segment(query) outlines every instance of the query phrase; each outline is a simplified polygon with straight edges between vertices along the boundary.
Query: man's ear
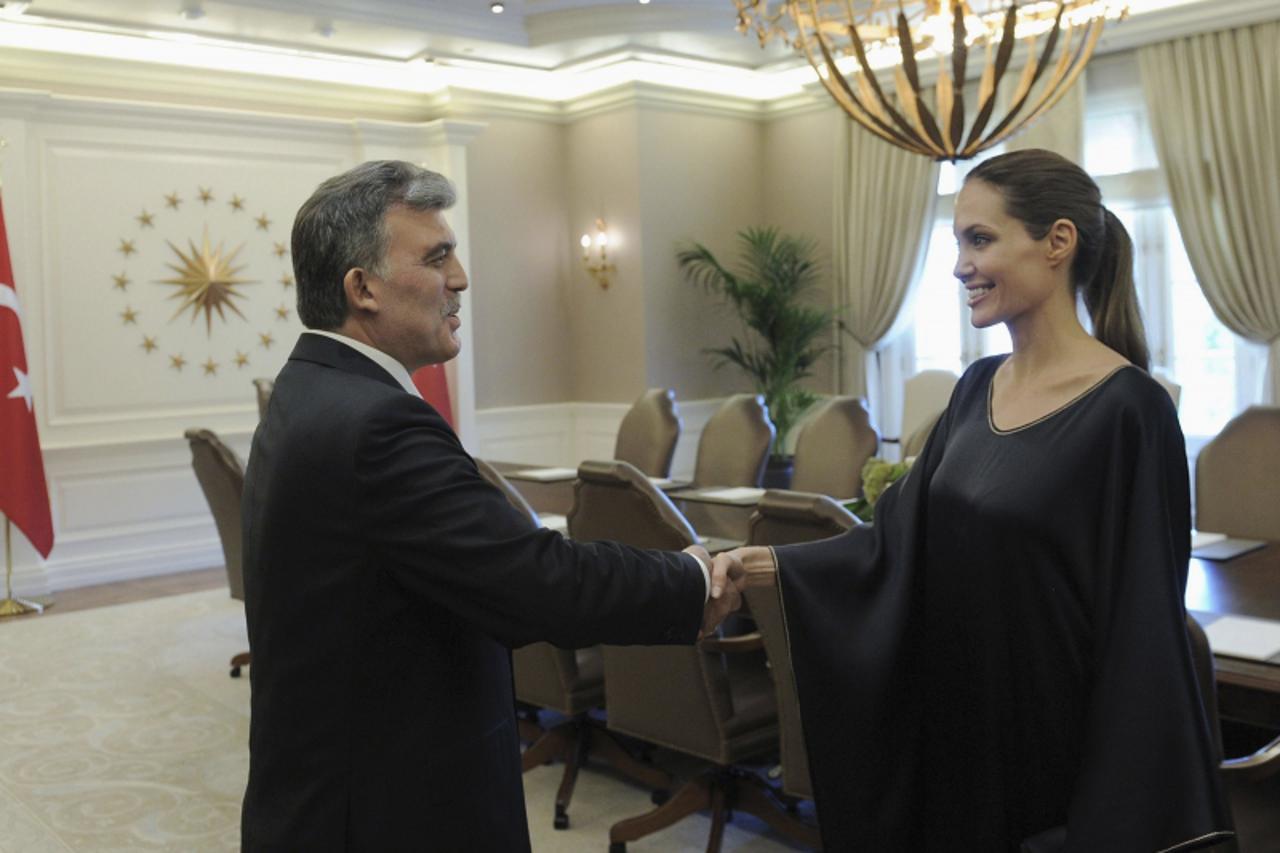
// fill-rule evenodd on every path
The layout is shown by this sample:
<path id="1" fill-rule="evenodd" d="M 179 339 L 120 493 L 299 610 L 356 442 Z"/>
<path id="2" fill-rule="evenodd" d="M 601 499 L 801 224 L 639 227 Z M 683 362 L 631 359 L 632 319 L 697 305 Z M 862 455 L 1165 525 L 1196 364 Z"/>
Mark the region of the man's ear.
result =
<path id="1" fill-rule="evenodd" d="M 1046 237 L 1048 249 L 1047 258 L 1051 266 L 1057 267 L 1064 262 L 1069 262 L 1074 256 L 1078 241 L 1078 233 L 1076 227 L 1072 221 L 1062 217 L 1052 224 Z"/>
<path id="2" fill-rule="evenodd" d="M 374 313 L 378 312 L 378 304 L 376 288 L 371 281 L 371 276 L 362 268 L 356 267 L 348 270 L 343 280 L 343 287 L 350 312 L 355 313 L 363 312 Z"/>

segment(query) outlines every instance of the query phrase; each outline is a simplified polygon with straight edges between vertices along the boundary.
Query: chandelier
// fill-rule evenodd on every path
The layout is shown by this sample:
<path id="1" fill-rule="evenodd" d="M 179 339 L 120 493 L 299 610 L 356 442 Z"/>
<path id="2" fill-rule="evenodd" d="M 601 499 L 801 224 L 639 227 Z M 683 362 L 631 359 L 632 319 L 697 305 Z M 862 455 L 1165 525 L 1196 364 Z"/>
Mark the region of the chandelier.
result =
<path id="1" fill-rule="evenodd" d="M 739 33 L 754 32 L 763 48 L 772 38 L 781 40 L 805 56 L 825 88 L 844 111 L 867 130 L 898 147 L 939 160 L 966 160 L 1010 137 L 1053 107 L 1074 84 L 1092 55 L 1106 22 L 1126 16 L 1129 3 L 1109 0 L 1048 0 L 1020 3 L 1015 0 L 927 0 L 905 3 L 900 0 L 736 0 Z M 1002 109 L 997 109 L 997 98 L 1018 42 L 1026 46 L 1027 61 Z M 983 62 L 975 103 L 967 106 L 964 91 L 971 64 Z M 925 95 L 921 65 L 935 59 L 938 65 L 933 97 Z M 893 66 L 894 85 L 888 93 L 877 79 L 876 69 Z"/>

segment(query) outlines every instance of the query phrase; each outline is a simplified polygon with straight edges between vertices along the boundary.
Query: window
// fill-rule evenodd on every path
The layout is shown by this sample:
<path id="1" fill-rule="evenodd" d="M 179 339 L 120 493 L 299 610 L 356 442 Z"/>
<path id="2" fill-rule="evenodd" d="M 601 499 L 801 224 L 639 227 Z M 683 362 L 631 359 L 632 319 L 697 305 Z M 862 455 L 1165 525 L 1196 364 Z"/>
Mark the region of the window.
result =
<path id="1" fill-rule="evenodd" d="M 1154 368 L 1182 386 L 1180 416 L 1193 453 L 1234 415 L 1258 399 L 1263 350 L 1237 338 L 1216 318 L 1203 295 L 1185 252 L 1156 158 L 1134 61 L 1121 58 L 1110 62 L 1091 82 L 1086 101 L 1084 166 L 1100 184 L 1107 204 L 1124 224 L 1134 242 L 1135 278 Z M 961 289 L 952 274 L 957 250 L 950 228 L 955 195 L 973 163 L 942 166 L 938 183 L 939 209 L 914 303 L 914 370 L 937 368 L 958 372 L 981 356 L 1010 350 L 1007 330 L 1002 326 L 977 331 L 970 327 Z"/>

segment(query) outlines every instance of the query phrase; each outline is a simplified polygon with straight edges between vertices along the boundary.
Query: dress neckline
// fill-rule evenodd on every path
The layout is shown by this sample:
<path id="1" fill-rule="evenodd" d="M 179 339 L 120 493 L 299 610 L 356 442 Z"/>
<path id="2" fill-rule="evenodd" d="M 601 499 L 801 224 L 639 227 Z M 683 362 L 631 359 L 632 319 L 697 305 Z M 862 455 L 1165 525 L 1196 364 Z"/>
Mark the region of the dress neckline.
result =
<path id="1" fill-rule="evenodd" d="M 995 371 L 992 371 L 988 386 L 986 413 L 989 428 L 995 435 L 1011 435 L 1028 429 L 1055 417 L 1073 407 L 1091 395 L 1121 371 L 1134 366 L 1130 364 L 1123 364 L 1117 366 L 1097 380 L 1074 397 L 1049 412 L 1021 425 L 1007 429 L 998 428 L 994 422 L 993 405 Z"/>

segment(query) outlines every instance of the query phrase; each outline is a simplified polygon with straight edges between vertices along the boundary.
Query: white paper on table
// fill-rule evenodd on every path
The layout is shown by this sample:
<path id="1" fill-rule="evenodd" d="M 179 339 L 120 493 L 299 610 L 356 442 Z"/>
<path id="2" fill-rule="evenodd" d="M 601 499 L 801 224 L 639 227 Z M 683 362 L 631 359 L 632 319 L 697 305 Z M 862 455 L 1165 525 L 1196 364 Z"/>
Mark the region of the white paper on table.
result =
<path id="1" fill-rule="evenodd" d="M 567 516 L 559 514 L 547 513 L 543 513 L 538 515 L 541 526 L 561 532 L 567 532 Z"/>
<path id="2" fill-rule="evenodd" d="M 1200 548 L 1227 539 L 1226 534 L 1193 530 L 1191 547 L 1194 549 Z"/>
<path id="3" fill-rule="evenodd" d="M 1204 627 L 1213 653 L 1258 660 L 1267 660 L 1280 654 L 1280 622 L 1240 616 L 1223 616 Z"/>
<path id="4" fill-rule="evenodd" d="M 555 481 L 573 479 L 577 478 L 577 470 L 573 468 L 534 468 L 510 472 L 505 476 L 509 478 L 524 479 L 548 482 Z"/>
<path id="5" fill-rule="evenodd" d="M 758 501 L 763 495 L 765 490 L 760 488 L 746 487 L 728 487 L 715 489 L 706 489 L 699 491 L 698 496 L 703 498 L 739 502 Z"/>

